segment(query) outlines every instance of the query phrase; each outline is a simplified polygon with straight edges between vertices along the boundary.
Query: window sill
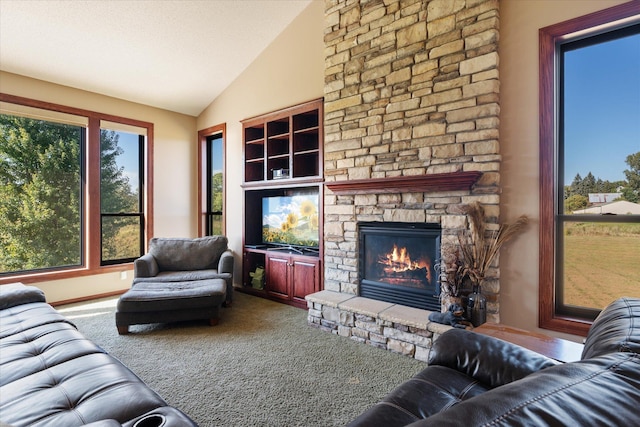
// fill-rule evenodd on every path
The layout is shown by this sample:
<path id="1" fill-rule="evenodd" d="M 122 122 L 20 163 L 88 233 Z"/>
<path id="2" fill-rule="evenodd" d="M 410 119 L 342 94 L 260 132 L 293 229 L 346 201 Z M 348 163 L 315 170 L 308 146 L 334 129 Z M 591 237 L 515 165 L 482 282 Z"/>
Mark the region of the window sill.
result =
<path id="1" fill-rule="evenodd" d="M 592 322 L 584 319 L 566 316 L 555 315 L 555 316 L 549 319 L 539 319 L 539 327 L 543 329 L 585 337 L 590 329 Z"/>
<path id="2" fill-rule="evenodd" d="M 98 268 L 90 269 L 82 267 L 71 268 L 62 270 L 10 275 L 0 278 L 0 285 L 18 282 L 26 284 L 31 284 L 57 280 L 96 275 L 114 272 L 127 271 L 133 269 L 133 262 L 109 266 L 103 266 Z"/>

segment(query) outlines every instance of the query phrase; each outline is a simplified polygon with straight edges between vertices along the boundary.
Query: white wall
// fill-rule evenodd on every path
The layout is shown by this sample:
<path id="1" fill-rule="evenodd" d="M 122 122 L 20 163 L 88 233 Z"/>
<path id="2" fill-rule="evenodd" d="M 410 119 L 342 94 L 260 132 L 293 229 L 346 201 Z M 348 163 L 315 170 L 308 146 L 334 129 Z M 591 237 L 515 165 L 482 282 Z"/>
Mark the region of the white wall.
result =
<path id="1" fill-rule="evenodd" d="M 241 186 L 243 181 L 242 120 L 293 105 L 322 97 L 324 86 L 324 1 L 313 1 L 235 81 L 201 113 L 197 121 L 197 129 L 201 130 L 219 124 L 226 123 L 226 233 L 229 237 L 230 247 L 236 254 L 236 263 L 235 280 L 238 285 L 242 279 L 240 270 L 242 247 L 243 194 Z"/>
<path id="2" fill-rule="evenodd" d="M 154 236 L 174 236 L 195 237 L 197 230 L 195 210 L 197 198 L 196 172 L 197 156 L 197 144 L 196 118 L 188 116 L 46 82 L 10 73 L 0 72 L 0 91 L 8 94 L 149 122 L 154 123 Z M 49 302 L 63 301 L 93 295 L 109 293 L 130 287 L 133 267 L 129 267 L 124 280 L 118 272 L 69 279 L 32 283 L 44 290 Z"/>
<path id="3" fill-rule="evenodd" d="M 501 94 L 500 145 L 503 160 L 501 178 L 503 191 L 501 199 L 501 213 L 503 221 L 509 221 L 522 214 L 527 214 L 532 221 L 528 231 L 509 244 L 502 252 L 500 261 L 501 277 L 500 309 L 502 323 L 530 330 L 536 330 L 549 334 L 551 332 L 538 329 L 538 292 L 539 170 L 538 54 L 538 29 L 626 2 L 621 0 L 597 0 L 585 1 L 563 0 L 500 0 L 500 38 L 499 45 Z M 582 337 L 564 336 L 578 341 Z"/>

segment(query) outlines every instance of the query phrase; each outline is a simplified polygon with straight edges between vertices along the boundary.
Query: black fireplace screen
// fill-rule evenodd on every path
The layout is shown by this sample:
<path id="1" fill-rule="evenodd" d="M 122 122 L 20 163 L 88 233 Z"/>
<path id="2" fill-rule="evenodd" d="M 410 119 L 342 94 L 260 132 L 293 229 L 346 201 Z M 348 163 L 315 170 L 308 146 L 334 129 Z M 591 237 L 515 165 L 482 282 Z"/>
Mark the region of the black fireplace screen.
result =
<path id="1" fill-rule="evenodd" d="M 441 229 L 439 224 L 383 222 L 359 222 L 358 226 L 359 244 L 359 295 L 365 297 L 440 312 L 438 274 L 440 259 L 440 243 Z"/>

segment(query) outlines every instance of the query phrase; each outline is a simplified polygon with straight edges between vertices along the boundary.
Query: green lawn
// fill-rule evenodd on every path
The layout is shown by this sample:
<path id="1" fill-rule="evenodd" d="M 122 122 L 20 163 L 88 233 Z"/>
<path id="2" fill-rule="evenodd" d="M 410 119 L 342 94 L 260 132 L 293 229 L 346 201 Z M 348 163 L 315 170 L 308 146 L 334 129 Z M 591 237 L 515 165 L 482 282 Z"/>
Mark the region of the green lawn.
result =
<path id="1" fill-rule="evenodd" d="M 565 231 L 565 272 L 564 276 L 566 304 L 601 309 L 620 296 L 640 297 L 640 224 L 595 224 L 570 224 Z"/>

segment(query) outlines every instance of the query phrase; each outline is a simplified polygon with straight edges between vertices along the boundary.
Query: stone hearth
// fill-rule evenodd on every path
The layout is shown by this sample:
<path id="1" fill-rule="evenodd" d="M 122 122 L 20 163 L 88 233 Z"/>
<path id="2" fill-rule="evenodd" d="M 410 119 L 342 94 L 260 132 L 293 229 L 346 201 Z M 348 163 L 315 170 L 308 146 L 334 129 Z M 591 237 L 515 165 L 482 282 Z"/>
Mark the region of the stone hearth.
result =
<path id="1" fill-rule="evenodd" d="M 308 321 L 310 325 L 332 333 L 380 348 L 402 354 L 423 361 L 427 361 L 432 343 L 445 331 L 452 327 L 428 321 L 429 311 L 370 299 L 342 293 L 324 290 L 306 297 L 308 304 Z"/>

